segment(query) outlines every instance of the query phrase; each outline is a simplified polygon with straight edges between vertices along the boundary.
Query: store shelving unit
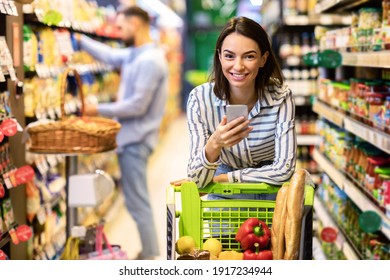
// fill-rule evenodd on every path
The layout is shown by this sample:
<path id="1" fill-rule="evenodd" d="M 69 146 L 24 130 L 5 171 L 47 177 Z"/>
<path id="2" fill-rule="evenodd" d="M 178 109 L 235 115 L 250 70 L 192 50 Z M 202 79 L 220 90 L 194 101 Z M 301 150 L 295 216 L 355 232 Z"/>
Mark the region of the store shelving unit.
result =
<path id="1" fill-rule="evenodd" d="M 319 14 L 327 12 L 333 12 L 331 13 L 339 12 L 343 12 L 354 9 L 354 8 L 363 6 L 364 5 L 379 4 L 382 2 L 379 0 L 321 0 L 316 4 L 315 8 L 315 12 Z"/>
<path id="2" fill-rule="evenodd" d="M 386 214 L 384 209 L 367 189 L 351 175 L 336 167 L 330 159 L 320 152 L 320 149 L 314 149 L 313 157 L 329 177 L 347 196 L 350 201 L 363 212 L 368 211 L 373 211 L 379 215 L 381 219 L 380 233 L 390 241 L 390 220 Z M 373 145 L 384 152 L 390 155 L 390 135 L 378 129 L 357 120 L 354 116 L 340 108 L 334 107 L 318 97 L 313 102 L 313 111 L 317 113 L 319 117 L 328 121 L 347 132 L 352 134 Z M 366 66 L 373 70 L 390 69 L 390 51 L 362 52 L 350 52 L 345 48 L 338 49 L 333 48 L 342 55 L 341 65 L 335 69 L 336 79 L 341 79 L 345 78 L 358 68 L 364 69 Z M 347 0 L 323 0 L 318 2 L 315 8 L 315 12 L 319 17 L 325 13 L 329 13 L 342 16 L 348 15 L 364 7 L 381 7 L 382 0 L 361 0 L 357 1 Z M 324 223 L 338 230 L 344 240 L 344 242 L 336 245 L 343 250 L 348 259 L 363 259 L 358 250 L 354 250 L 353 242 L 349 242 L 348 237 L 348 233 L 344 233 L 338 224 L 332 220 L 332 215 L 326 211 L 318 196 L 315 199 L 315 211 L 319 219 Z M 327 71 L 323 71 L 324 78 L 327 78 Z M 323 51 L 328 48 L 322 47 L 319 51 Z"/>
<path id="3" fill-rule="evenodd" d="M 5 37 L 7 45 L 13 60 L 13 63 L 11 72 L 7 71 L 3 73 L 5 77 L 5 81 L 0 83 L 0 90 L 9 92 L 12 113 L 20 125 L 24 127 L 24 102 L 23 98 L 18 98 L 15 85 L 17 80 L 22 81 L 24 76 L 22 61 L 22 55 L 19 51 L 22 47 L 23 42 L 22 29 L 22 22 L 19 16 L 22 12 L 22 5 L 13 1 L 7 1 L 6 6 L 6 13 L 0 12 L 0 36 Z M 26 207 L 25 186 L 21 185 L 16 188 L 11 189 L 6 191 L 5 198 L 10 198 L 12 202 L 15 221 L 17 225 L 26 224 Z M 7 255 L 13 259 L 26 259 L 27 254 L 27 243 L 22 242 L 17 245 L 10 241 L 11 239 L 7 231 L 5 231 L 0 242 L 0 247 Z M 19 167 L 25 165 L 25 147 L 20 145 L 22 136 L 20 132 L 9 138 L 11 156 L 15 166 Z"/>
<path id="4" fill-rule="evenodd" d="M 323 102 L 316 100 L 313 105 L 313 110 L 318 114 L 328 120 L 340 127 L 371 143 L 380 149 L 390 154 L 390 135 L 383 132 L 379 130 L 357 121 L 351 117 L 341 111 L 339 111 Z"/>
<path id="5" fill-rule="evenodd" d="M 390 238 L 390 219 L 384 214 L 383 210 L 370 200 L 368 196 L 359 189 L 345 174 L 335 167 L 330 160 L 329 160 L 322 154 L 317 150 L 315 150 L 314 155 L 314 159 L 320 164 L 323 169 L 329 176 L 348 196 L 362 211 L 374 211 L 379 214 L 382 220 L 381 231 L 389 240 Z"/>
<path id="6" fill-rule="evenodd" d="M 335 228 L 338 234 L 335 243 L 336 247 L 341 251 L 342 251 L 348 260 L 357 260 L 361 259 L 354 248 L 352 247 L 350 241 L 349 243 L 347 239 L 343 233 L 343 231 L 331 217 L 321 201 L 316 197 L 313 205 L 317 218 L 321 220 L 322 224 L 326 227 L 330 227 Z"/>

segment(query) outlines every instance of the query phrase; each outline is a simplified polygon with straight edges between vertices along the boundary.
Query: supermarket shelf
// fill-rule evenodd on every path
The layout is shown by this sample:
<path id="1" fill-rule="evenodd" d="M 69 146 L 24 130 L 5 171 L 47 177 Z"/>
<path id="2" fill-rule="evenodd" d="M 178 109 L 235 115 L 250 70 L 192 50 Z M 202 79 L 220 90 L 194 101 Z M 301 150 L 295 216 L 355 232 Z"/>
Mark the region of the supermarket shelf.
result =
<path id="1" fill-rule="evenodd" d="M 325 156 L 318 151 L 318 149 L 314 149 L 313 154 L 313 158 L 318 164 L 332 179 L 340 188 L 343 188 L 344 183 L 347 179 L 333 164 L 332 162 L 328 160 Z"/>
<path id="2" fill-rule="evenodd" d="M 340 250 L 343 251 L 344 254 L 348 260 L 358 260 L 360 259 L 343 234 L 342 230 L 339 227 L 334 221 L 325 208 L 320 200 L 315 196 L 314 198 L 314 202 L 313 204 L 314 210 L 318 218 L 322 221 L 323 225 L 327 227 L 331 227 L 336 229 L 338 233 L 337 238 L 335 242 L 336 247 Z"/>
<path id="3" fill-rule="evenodd" d="M 318 145 L 320 144 L 321 138 L 319 135 L 297 135 L 297 144 L 301 146 Z"/>
<path id="4" fill-rule="evenodd" d="M 313 105 L 313 111 L 317 113 L 318 115 L 322 116 L 333 123 L 341 127 L 343 127 L 343 121 L 345 117 L 346 116 L 342 113 L 332 108 L 324 103 L 317 100 L 316 99 Z"/>
<path id="5" fill-rule="evenodd" d="M 345 192 L 354 203 L 363 211 L 375 211 L 380 216 L 382 220 L 381 227 L 381 231 L 389 240 L 390 238 L 390 220 L 377 205 L 372 202 L 368 199 L 366 195 L 356 188 L 356 186 L 351 182 L 347 180 L 344 184 L 344 190 Z"/>
<path id="6" fill-rule="evenodd" d="M 390 69 L 390 51 L 379 51 L 377 52 L 354 53 L 341 52 L 342 56 L 342 65 L 346 66 L 363 67 L 374 67 L 385 68 Z"/>
<path id="7" fill-rule="evenodd" d="M 390 220 L 376 204 L 374 203 L 363 193 L 348 179 L 344 175 L 341 171 L 340 171 L 323 155 L 316 149 L 315 149 L 313 153 L 313 157 L 317 162 L 336 184 L 342 189 L 343 189 L 350 199 L 363 211 L 375 211 L 382 218 L 381 232 L 390 240 Z"/>
<path id="8" fill-rule="evenodd" d="M 363 139 L 368 142 L 374 145 L 378 148 L 390 154 L 390 135 L 383 132 L 379 130 L 364 124 L 355 120 L 320 101 L 316 100 L 313 105 L 313 111 L 319 115 L 339 126 Z"/>
<path id="9" fill-rule="evenodd" d="M 326 14 L 322 14 L 320 15 L 311 16 L 303 15 L 298 15 L 286 16 L 284 19 L 284 24 L 287 25 L 291 26 L 295 26 L 320 25 L 350 25 L 352 21 L 352 17 L 350 16 L 342 15 Z"/>
<path id="10" fill-rule="evenodd" d="M 344 122 L 344 129 L 356 135 L 379 148 L 380 149 L 390 154 L 390 135 L 375 129 L 369 126 L 352 119 L 348 117 L 345 117 Z"/>
<path id="11" fill-rule="evenodd" d="M 355 7 L 357 7 L 367 3 L 372 3 L 377 2 L 379 1 L 371 0 L 323 0 L 318 2 L 315 7 L 315 13 L 333 12 L 346 11 Z"/>

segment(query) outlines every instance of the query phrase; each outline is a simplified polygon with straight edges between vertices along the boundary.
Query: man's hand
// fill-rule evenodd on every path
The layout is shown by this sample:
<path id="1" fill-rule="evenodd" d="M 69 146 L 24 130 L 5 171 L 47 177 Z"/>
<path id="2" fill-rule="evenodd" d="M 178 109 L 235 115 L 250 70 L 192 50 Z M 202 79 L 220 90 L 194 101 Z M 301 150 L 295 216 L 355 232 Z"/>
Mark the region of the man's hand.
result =
<path id="1" fill-rule="evenodd" d="M 97 105 L 89 104 L 85 104 L 84 107 L 84 115 L 87 116 L 97 116 L 98 114 L 98 112 Z"/>

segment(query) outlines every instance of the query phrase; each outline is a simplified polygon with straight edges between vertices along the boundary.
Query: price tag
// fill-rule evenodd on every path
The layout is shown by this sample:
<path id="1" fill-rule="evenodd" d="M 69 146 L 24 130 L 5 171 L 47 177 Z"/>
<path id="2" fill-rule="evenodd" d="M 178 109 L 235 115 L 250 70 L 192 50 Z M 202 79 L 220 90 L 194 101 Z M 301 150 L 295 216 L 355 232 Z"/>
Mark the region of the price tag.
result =
<path id="1" fill-rule="evenodd" d="M 32 236 L 32 231 L 30 227 L 26 225 L 21 225 L 16 228 L 16 232 L 17 236 L 20 241 L 25 242 L 29 240 Z"/>
<path id="2" fill-rule="evenodd" d="M 331 227 L 325 227 L 321 232 L 321 238 L 324 242 L 331 243 L 335 242 L 337 238 L 337 230 Z"/>
<path id="3" fill-rule="evenodd" d="M 374 211 L 369 210 L 363 212 L 359 215 L 358 222 L 359 225 L 362 230 L 367 233 L 373 233 L 381 229 L 382 218 L 379 215 L 379 214 Z"/>
<path id="4" fill-rule="evenodd" d="M 34 170 L 31 166 L 27 165 L 17 169 L 14 174 L 17 184 L 17 185 L 24 184 L 29 181 L 33 179 L 35 174 Z"/>
<path id="5" fill-rule="evenodd" d="M 2 122 L 1 127 L 1 129 L 2 133 L 6 136 L 13 136 L 17 133 L 18 127 L 17 129 L 17 125 L 13 119 L 6 119 Z"/>

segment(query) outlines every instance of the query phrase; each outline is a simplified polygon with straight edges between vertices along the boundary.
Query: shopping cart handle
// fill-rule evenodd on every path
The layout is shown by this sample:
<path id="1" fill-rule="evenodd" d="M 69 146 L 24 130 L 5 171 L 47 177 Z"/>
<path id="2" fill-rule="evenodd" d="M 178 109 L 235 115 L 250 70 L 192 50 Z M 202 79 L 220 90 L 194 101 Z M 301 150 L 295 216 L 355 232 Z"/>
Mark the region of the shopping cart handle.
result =
<path id="1" fill-rule="evenodd" d="M 205 188 L 198 189 L 194 182 L 186 182 L 179 186 L 174 188 L 175 192 L 180 192 L 184 188 L 189 188 L 193 189 L 194 193 L 205 194 L 220 194 L 224 195 L 243 194 L 264 194 L 277 193 L 281 186 L 266 184 L 268 183 L 209 183 Z M 312 206 L 314 201 L 314 187 L 310 185 L 305 185 L 305 194 L 304 205 Z"/>
<path id="2" fill-rule="evenodd" d="M 276 193 L 280 188 L 280 186 L 272 185 L 265 183 L 231 183 L 225 182 L 227 183 L 209 183 L 206 187 L 199 189 L 199 193 L 212 194 L 221 194 L 225 195 L 242 194 L 253 194 L 272 193 Z M 190 182 L 188 183 L 184 183 L 182 186 L 192 183 Z"/>

